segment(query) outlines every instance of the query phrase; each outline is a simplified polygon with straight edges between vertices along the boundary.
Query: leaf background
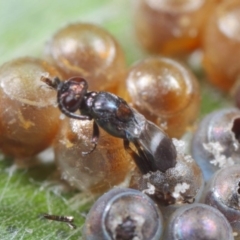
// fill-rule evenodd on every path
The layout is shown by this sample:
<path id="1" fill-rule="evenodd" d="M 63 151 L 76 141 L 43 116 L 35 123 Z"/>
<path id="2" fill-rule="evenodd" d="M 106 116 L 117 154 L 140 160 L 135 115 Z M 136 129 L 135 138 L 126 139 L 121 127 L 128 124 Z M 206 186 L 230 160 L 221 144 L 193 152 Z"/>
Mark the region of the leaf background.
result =
<path id="1" fill-rule="evenodd" d="M 131 9 L 129 0 L 45 0 L 23 0 L 19 1 L 15 0 L 2 0 L 0 4 L 0 64 L 9 61 L 13 58 L 29 55 L 39 57 L 43 56 L 44 45 L 49 38 L 60 28 L 70 23 L 78 21 L 90 22 L 100 24 L 115 36 L 122 46 L 126 54 L 126 60 L 129 65 L 135 61 L 142 58 L 146 55 L 139 47 L 135 38 L 132 23 Z M 46 240 L 51 239 L 81 239 L 81 227 L 84 221 L 84 217 L 80 214 L 89 207 L 86 206 L 76 210 L 73 210 L 70 202 L 75 193 L 63 193 L 59 194 L 58 185 L 51 185 L 49 179 L 53 176 L 55 168 L 53 162 L 30 169 L 16 169 L 11 159 L 6 159 L 1 155 L 0 168 L 0 239 L 42 239 Z M 215 109 L 226 105 L 226 101 L 224 96 L 203 82 L 202 87 L 203 102 L 201 111 L 202 115 Z M 78 227 L 76 230 L 70 230 L 67 225 L 60 223 L 47 221 L 40 218 L 39 214 L 45 212 L 63 215 L 71 215 L 75 217 L 75 222 Z"/>

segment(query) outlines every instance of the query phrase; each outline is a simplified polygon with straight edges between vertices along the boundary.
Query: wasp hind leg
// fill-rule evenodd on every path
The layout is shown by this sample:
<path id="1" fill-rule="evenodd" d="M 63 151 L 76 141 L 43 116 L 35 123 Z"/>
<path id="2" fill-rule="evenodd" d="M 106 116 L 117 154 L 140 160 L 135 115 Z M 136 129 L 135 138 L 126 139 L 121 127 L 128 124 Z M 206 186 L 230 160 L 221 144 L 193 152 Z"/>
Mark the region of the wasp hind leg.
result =
<path id="1" fill-rule="evenodd" d="M 86 152 L 82 152 L 82 155 L 87 155 L 93 152 L 96 148 L 98 143 L 99 135 L 100 135 L 99 128 L 95 121 L 93 121 L 93 132 L 91 142 L 94 146 L 93 147 L 90 151 Z"/>
<path id="2" fill-rule="evenodd" d="M 128 140 L 124 139 L 123 141 L 125 150 L 129 153 L 135 162 L 135 163 L 141 172 L 142 174 L 146 174 L 150 172 L 151 170 L 150 166 L 149 166 L 147 157 L 146 156 L 140 147 L 138 143 L 134 142 L 133 143 L 135 146 L 138 152 L 137 154 L 130 146 L 130 142 Z"/>

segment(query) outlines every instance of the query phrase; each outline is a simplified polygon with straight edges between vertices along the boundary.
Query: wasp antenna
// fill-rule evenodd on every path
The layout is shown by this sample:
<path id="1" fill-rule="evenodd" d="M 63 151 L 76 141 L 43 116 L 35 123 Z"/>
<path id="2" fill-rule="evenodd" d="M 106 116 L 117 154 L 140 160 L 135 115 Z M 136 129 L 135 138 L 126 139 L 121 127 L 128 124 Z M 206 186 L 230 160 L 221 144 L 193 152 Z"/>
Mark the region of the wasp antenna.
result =
<path id="1" fill-rule="evenodd" d="M 61 81 L 60 80 L 58 77 L 50 78 L 45 76 L 41 76 L 40 80 L 47 84 L 48 86 L 52 88 L 57 89 L 57 88 L 59 85 Z"/>

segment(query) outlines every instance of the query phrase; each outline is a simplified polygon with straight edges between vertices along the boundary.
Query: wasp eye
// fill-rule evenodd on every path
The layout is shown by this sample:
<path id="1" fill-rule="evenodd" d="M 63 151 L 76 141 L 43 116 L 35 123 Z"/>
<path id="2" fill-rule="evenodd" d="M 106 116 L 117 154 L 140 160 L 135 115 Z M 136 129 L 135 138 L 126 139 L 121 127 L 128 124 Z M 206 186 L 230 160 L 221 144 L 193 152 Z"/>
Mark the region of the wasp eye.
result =
<path id="1" fill-rule="evenodd" d="M 74 112 L 79 108 L 82 101 L 87 91 L 88 86 L 86 80 L 85 80 L 81 78 L 75 77 L 68 80 L 63 84 L 61 86 L 58 93 L 58 99 L 60 107 L 64 108 L 71 112 Z"/>

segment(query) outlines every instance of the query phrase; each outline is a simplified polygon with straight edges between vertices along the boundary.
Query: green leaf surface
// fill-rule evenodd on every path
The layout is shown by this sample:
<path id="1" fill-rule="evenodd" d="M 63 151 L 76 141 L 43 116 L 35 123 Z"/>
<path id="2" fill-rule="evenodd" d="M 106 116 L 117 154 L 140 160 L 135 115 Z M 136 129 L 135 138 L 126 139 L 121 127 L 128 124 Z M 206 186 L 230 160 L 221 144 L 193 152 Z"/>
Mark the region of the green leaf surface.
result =
<path id="1" fill-rule="evenodd" d="M 129 65 L 135 61 L 144 57 L 146 53 L 140 49 L 134 36 L 132 21 L 130 2 L 129 0 L 45 0 L 40 1 L 34 0 L 23 0 L 19 1 L 15 0 L 2 0 L 0 4 L 0 64 L 17 57 L 28 55 L 39 57 L 43 56 L 44 45 L 49 38 L 60 28 L 70 23 L 78 21 L 91 22 L 99 24 L 109 30 L 118 40 L 122 46 L 126 54 L 126 58 Z M 51 239 L 81 239 L 81 227 L 84 221 L 84 217 L 80 214 L 88 208 L 87 206 L 73 210 L 71 204 L 75 193 L 59 193 L 58 188 L 60 184 L 50 181 L 55 171 L 55 167 L 53 163 L 37 166 L 30 169 L 16 169 L 12 161 L 3 157 L 0 163 L 0 235 L 0 239 L 42 239 L 46 240 Z M 201 112 L 205 114 L 215 109 L 226 105 L 225 96 L 208 87 L 206 83 L 203 84 L 203 102 Z M 57 222 L 51 222 L 40 217 L 40 214 L 45 212 L 60 215 L 71 215 L 75 217 L 75 223 L 78 227 L 73 231 L 65 224 Z"/>

